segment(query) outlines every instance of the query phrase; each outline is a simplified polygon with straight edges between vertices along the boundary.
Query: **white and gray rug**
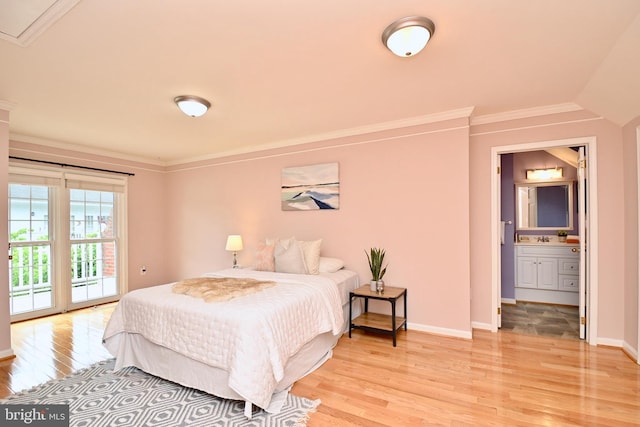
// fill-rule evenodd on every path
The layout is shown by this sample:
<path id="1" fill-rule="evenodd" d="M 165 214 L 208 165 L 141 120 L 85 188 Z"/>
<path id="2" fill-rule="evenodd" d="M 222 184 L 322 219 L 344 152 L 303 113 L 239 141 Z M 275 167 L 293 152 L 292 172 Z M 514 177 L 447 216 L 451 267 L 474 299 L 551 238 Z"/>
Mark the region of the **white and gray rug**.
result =
<path id="1" fill-rule="evenodd" d="M 320 402 L 302 398 L 289 394 L 280 413 L 274 415 L 255 408 L 251 421 L 244 416 L 244 402 L 217 398 L 204 392 L 184 387 L 148 374 L 135 368 L 127 368 L 114 372 L 112 358 L 58 380 L 54 380 L 1 400 L 0 404 L 70 404 L 70 426 L 103 427 L 125 426 L 130 427 L 157 426 L 244 426 L 304 426 L 309 413 L 315 411 Z"/>

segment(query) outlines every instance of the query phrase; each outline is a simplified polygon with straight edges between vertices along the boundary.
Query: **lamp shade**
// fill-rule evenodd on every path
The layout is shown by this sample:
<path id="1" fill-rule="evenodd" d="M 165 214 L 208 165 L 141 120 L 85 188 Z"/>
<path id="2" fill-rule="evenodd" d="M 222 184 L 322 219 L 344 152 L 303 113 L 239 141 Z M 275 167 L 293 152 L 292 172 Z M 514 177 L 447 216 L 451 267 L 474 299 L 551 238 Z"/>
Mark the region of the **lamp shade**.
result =
<path id="1" fill-rule="evenodd" d="M 398 20 L 389 25 L 384 31 L 382 35 L 382 43 L 397 56 L 406 57 L 413 56 L 422 50 L 426 45 L 435 32 L 435 24 L 428 18 L 417 16 L 410 16 Z"/>
<path id="2" fill-rule="evenodd" d="M 205 114 L 210 107 L 211 106 L 210 102 L 203 98 L 191 95 L 182 95 L 174 98 L 174 101 L 180 109 L 182 111 L 187 115 L 193 117 L 199 117 Z"/>
<path id="3" fill-rule="evenodd" d="M 227 239 L 226 246 L 225 250 L 230 251 L 234 251 L 232 252 L 241 251 L 243 248 L 243 244 L 242 239 L 240 235 L 229 235 Z"/>

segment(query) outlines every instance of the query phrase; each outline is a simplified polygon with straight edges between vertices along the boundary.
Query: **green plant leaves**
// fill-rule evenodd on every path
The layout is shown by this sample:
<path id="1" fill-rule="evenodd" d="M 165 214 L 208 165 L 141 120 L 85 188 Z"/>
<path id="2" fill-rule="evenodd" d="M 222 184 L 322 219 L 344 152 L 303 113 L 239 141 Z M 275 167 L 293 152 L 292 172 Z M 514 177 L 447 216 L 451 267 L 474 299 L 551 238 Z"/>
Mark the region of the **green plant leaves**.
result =
<path id="1" fill-rule="evenodd" d="M 385 250 L 381 248 L 370 248 L 369 252 L 365 251 L 369 265 L 370 270 L 372 274 L 372 280 L 378 281 L 382 279 L 386 272 L 387 267 L 382 267 L 384 260 L 385 254 Z"/>

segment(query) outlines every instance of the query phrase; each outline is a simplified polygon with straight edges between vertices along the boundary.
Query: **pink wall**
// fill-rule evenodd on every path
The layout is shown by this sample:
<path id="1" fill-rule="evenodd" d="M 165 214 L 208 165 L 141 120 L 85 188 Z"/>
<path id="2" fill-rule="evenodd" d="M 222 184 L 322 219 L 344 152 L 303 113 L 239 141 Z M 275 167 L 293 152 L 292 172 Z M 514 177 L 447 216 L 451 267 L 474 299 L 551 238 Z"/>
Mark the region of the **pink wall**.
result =
<path id="1" fill-rule="evenodd" d="M 623 127 L 623 165 L 625 185 L 624 194 L 625 206 L 624 210 L 625 216 L 623 229 L 625 238 L 624 252 L 625 266 L 625 296 L 624 319 L 624 340 L 635 353 L 639 354 L 638 331 L 639 314 L 638 299 L 638 285 L 639 281 L 638 260 L 638 190 L 637 179 L 638 175 L 637 152 L 638 139 L 636 130 L 640 125 L 640 116 Z"/>
<path id="2" fill-rule="evenodd" d="M 324 238 L 322 255 L 344 258 L 348 267 L 358 272 L 363 282 L 369 278 L 364 250 L 374 245 L 386 248 L 389 262 L 386 284 L 408 287 L 409 323 L 420 329 L 460 335 L 470 334 L 472 321 L 480 325 L 491 323 L 491 238 L 490 233 L 491 147 L 595 135 L 598 153 L 599 267 L 599 337 L 637 343 L 637 262 L 635 165 L 635 142 L 627 125 L 623 144 L 622 129 L 585 111 L 473 126 L 470 133 L 466 118 L 339 139 L 166 168 L 11 141 L 11 154 L 19 155 L 27 149 L 32 157 L 135 172 L 129 183 L 129 290 L 221 269 L 231 265 L 231 255 L 223 249 L 227 234 L 241 233 L 246 247 L 239 255 L 240 264 L 252 265 L 257 242 L 268 236 L 295 236 L 300 239 Z M 340 166 L 341 206 L 339 211 L 285 212 L 280 210 L 280 174 L 283 167 L 338 161 Z M 7 296 L 0 293 L 0 332 L 8 329 Z M 0 350 L 10 347 L 6 333 L 0 334 Z M 138 274 L 142 264 L 149 268 L 146 277 Z"/>
<path id="3" fill-rule="evenodd" d="M 294 236 L 300 240 L 323 239 L 322 255 L 343 258 L 348 268 L 358 272 L 362 282 L 370 279 L 364 250 L 376 245 L 386 249 L 389 265 L 385 280 L 388 286 L 408 287 L 409 322 L 435 329 L 442 328 L 453 334 L 470 334 L 469 277 L 468 129 L 466 118 L 445 124 L 441 123 L 340 139 L 283 150 L 255 153 L 249 156 L 201 163 L 194 170 L 188 165 L 172 169 L 168 182 L 168 240 L 171 244 L 171 281 L 230 266 L 232 256 L 224 250 L 226 235 L 238 233 L 244 237 L 245 249 L 239 255 L 239 264 L 252 266 L 256 244 L 265 238 Z M 282 211 L 280 205 L 281 172 L 284 167 L 338 162 L 340 170 L 340 209 L 336 211 Z"/>
<path id="4" fill-rule="evenodd" d="M 620 233 L 621 226 L 624 222 L 624 184 L 621 166 L 623 162 L 621 129 L 609 122 L 587 112 L 581 111 L 491 124 L 472 126 L 470 142 L 470 183 L 470 204 L 474 213 L 471 217 L 471 258 L 472 318 L 476 323 L 491 324 L 491 237 L 490 233 L 491 147 L 590 136 L 597 137 L 598 175 L 599 254 L 599 294 L 594 296 L 598 299 L 599 312 L 598 336 L 614 340 L 623 340 L 624 292 L 624 258 L 621 253 L 626 233 Z"/>

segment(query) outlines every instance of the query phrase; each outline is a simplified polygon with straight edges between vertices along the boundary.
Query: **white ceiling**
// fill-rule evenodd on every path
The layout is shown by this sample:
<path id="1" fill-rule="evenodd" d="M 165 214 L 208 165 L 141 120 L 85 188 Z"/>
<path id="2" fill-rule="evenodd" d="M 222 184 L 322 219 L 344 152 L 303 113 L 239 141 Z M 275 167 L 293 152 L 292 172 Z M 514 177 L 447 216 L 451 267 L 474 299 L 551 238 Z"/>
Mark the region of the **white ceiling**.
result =
<path id="1" fill-rule="evenodd" d="M 58 144 L 166 164 L 309 141 L 323 137 L 412 120 L 439 113 L 473 107 L 474 116 L 575 102 L 621 126 L 640 115 L 640 0 L 333 0 L 311 1 L 289 0 L 192 0 L 188 2 L 147 0 L 82 0 L 25 47 L 0 39 L 0 100 L 11 106 L 10 130 L 12 139 Z M 382 30 L 394 20 L 409 15 L 425 15 L 436 23 L 436 33 L 425 50 L 413 58 L 400 58 L 390 53 L 380 42 Z M 193 93 L 211 101 L 212 109 L 202 118 L 185 117 L 173 104 L 174 96 Z"/>

